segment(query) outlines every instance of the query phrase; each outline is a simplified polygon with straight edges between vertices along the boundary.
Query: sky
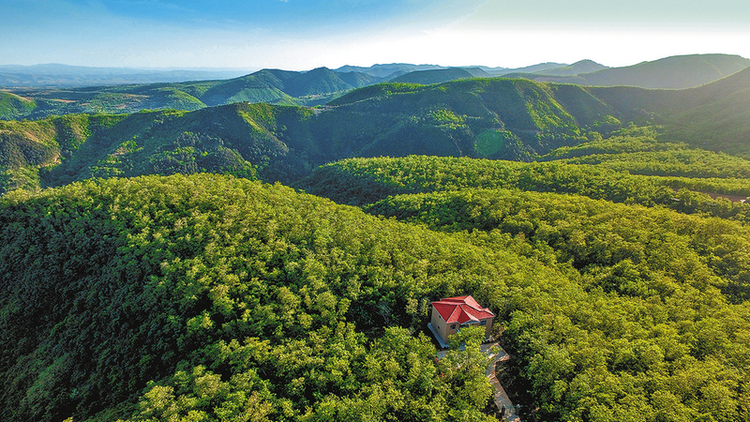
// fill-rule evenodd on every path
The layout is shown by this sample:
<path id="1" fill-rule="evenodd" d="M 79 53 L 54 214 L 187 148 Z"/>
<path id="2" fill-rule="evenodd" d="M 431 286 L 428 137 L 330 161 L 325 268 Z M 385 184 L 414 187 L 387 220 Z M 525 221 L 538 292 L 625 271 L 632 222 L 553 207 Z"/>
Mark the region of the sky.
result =
<path id="1" fill-rule="evenodd" d="M 514 68 L 545 62 L 570 63 L 587 58 L 609 66 L 624 66 L 675 55 L 715 53 L 736 54 L 750 58 L 750 1 L 742 0 L 316 0 L 0 0 L 0 64 L 30 65 L 52 63 L 95 67 L 280 69 L 305 70 L 323 66 L 335 68 L 345 65 L 369 66 L 380 63 L 437 64 L 447 66 L 481 65 Z"/>

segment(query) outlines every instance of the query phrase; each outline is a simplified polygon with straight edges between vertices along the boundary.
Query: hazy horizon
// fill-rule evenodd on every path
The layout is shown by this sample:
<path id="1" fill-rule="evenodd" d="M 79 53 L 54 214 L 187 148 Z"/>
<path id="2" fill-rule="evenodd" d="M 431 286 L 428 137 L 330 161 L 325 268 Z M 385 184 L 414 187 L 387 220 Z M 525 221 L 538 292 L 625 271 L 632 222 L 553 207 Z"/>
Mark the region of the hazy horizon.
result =
<path id="1" fill-rule="evenodd" d="M 32 65 L 56 63 L 75 66 L 151 69 L 240 69 L 281 68 L 291 70 L 306 70 L 318 67 L 363 66 L 394 63 L 434 64 L 445 66 L 484 66 L 515 68 L 546 62 L 571 63 L 587 58 L 611 67 L 625 66 L 676 55 L 719 53 L 750 57 L 750 3 L 727 0 L 712 2 L 648 2 L 644 0 L 625 2 L 584 0 L 571 4 L 540 0 L 517 4 L 501 0 L 335 0 L 331 1 L 263 0 L 253 2 L 174 0 L 0 0 L 0 33 L 5 41 L 0 48 L 0 65 Z"/>

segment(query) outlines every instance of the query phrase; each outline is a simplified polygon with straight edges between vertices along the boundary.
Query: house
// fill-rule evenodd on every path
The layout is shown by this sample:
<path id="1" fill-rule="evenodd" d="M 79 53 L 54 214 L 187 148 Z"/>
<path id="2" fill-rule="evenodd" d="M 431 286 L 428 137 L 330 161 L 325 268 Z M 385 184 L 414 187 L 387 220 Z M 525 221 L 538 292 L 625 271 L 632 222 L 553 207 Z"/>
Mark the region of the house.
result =
<path id="1" fill-rule="evenodd" d="M 442 347 L 447 347 L 448 341 L 448 337 L 459 331 L 461 327 L 469 325 L 480 325 L 485 327 L 485 337 L 489 337 L 491 331 L 493 318 L 496 316 L 489 309 L 481 307 L 472 296 L 461 296 L 457 297 L 445 298 L 431 303 L 432 312 L 431 315 L 431 321 L 428 325 L 437 338 Z"/>

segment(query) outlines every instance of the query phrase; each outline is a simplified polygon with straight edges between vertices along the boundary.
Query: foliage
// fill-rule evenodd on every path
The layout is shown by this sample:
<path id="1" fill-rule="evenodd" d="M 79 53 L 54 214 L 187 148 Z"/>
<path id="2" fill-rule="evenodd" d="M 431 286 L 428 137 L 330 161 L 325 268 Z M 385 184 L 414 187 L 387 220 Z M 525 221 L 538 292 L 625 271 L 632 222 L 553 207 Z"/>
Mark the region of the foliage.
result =
<path id="1" fill-rule="evenodd" d="M 409 157 L 401 162 L 402 173 L 392 173 L 388 160 L 352 160 L 341 163 L 371 176 L 370 163 L 395 190 L 456 185 L 454 189 L 392 197 L 369 208 L 369 212 L 405 219 L 409 224 L 366 216 L 360 211 L 282 187 L 209 174 L 91 181 L 33 194 L 17 190 L 2 198 L 2 281 L 6 293 L 0 300 L 0 325 L 5 342 L 0 369 L 4 391 L 1 417 L 8 420 L 82 418 L 145 420 L 338 420 L 480 420 L 488 392 L 482 361 L 469 337 L 466 349 L 434 364 L 432 343 L 420 334 L 430 299 L 470 293 L 496 313 L 511 360 L 503 383 L 534 420 L 630 420 L 635 407 L 645 421 L 697 419 L 735 420 L 747 417 L 748 340 L 750 265 L 747 227 L 735 222 L 574 196 L 504 189 L 480 189 L 459 185 L 467 180 L 484 183 L 529 166 L 523 163 L 486 166 L 479 178 L 474 172 L 491 161 Z M 546 170 L 582 167 L 544 162 Z M 119 147 L 136 154 L 138 143 L 125 143 Z"/>
<path id="2" fill-rule="evenodd" d="M 744 72 L 711 85 L 687 91 L 636 91 L 624 88 L 584 88 L 572 85 L 555 85 L 524 80 L 475 78 L 428 86 L 392 83 L 370 86 L 342 96 L 322 109 L 240 103 L 190 112 L 158 111 L 118 117 L 127 121 L 73 142 L 78 147 L 89 144 L 73 161 L 68 148 L 60 144 L 61 168 L 41 174 L 43 184 L 54 186 L 93 176 L 128 176 L 158 172 L 160 168 L 183 172 L 202 171 L 195 157 L 171 158 L 159 154 L 184 131 L 219 140 L 247 165 L 256 168 L 261 179 L 289 184 L 309 173 L 316 166 L 349 157 L 407 156 L 411 154 L 521 160 L 562 160 L 568 163 L 591 164 L 633 174 L 665 176 L 745 178 L 748 173 L 746 162 L 740 158 L 687 147 L 686 143 L 662 142 L 675 136 L 675 125 L 684 110 L 718 105 L 710 101 L 716 95 L 740 95 Z M 172 86 L 129 86 L 126 92 L 105 92 L 75 93 L 101 110 L 113 111 L 106 99 L 116 97 L 146 105 L 153 94 L 182 103 L 173 106 L 188 109 L 226 101 L 225 94 L 234 93 L 231 101 L 244 100 L 260 81 L 275 90 L 293 86 L 297 93 L 314 96 L 338 85 L 334 78 L 349 78 L 320 69 L 301 76 L 293 72 L 265 71 L 220 84 L 201 82 L 179 88 Z M 27 137 L 29 122 L 7 122 L 8 156 L 18 165 L 33 165 L 14 147 Z M 55 163 L 56 145 L 29 144 L 23 148 L 45 158 L 44 166 Z M 123 142 L 136 141 L 144 149 L 127 160 L 113 155 Z M 632 120 L 655 120 L 666 125 L 658 130 L 627 126 Z M 238 160 L 232 159 L 226 166 L 236 172 Z M 705 193 L 742 194 L 724 189 Z M 705 148 L 720 149 L 724 144 L 708 144 Z M 38 122 L 41 127 L 56 119 L 48 119 Z M 46 135 L 64 141 L 67 136 Z M 695 146 L 695 140 L 686 136 L 687 143 Z M 71 119 L 85 121 L 85 114 Z M 732 125 L 742 132 L 744 125 Z"/>
<path id="3" fill-rule="evenodd" d="M 683 141 L 697 147 L 739 155 L 748 158 L 746 143 L 750 136 L 750 128 L 747 123 L 750 116 L 750 104 L 748 100 L 748 95 L 750 79 L 750 70 L 746 69 L 713 84 L 687 91 L 680 98 L 682 104 L 670 113 L 664 137 L 666 139 Z"/>
<path id="4" fill-rule="evenodd" d="M 514 188 L 528 191 L 569 193 L 616 202 L 649 206 L 662 205 L 685 213 L 702 213 L 744 221 L 748 220 L 748 204 L 720 198 L 714 199 L 702 191 L 741 195 L 747 191 L 747 184 L 740 181 L 648 177 L 625 174 L 600 166 L 567 164 L 558 162 L 523 163 L 494 160 L 481 160 L 465 158 L 410 156 L 402 158 L 349 159 L 327 165 L 315 170 L 312 175 L 297 185 L 308 192 L 357 205 L 364 205 L 393 194 L 426 192 L 470 188 Z M 700 190 L 691 192 L 688 187 Z"/>
<path id="5" fill-rule="evenodd" d="M 690 148 L 685 144 L 676 144 L 657 141 L 654 133 L 644 136 L 614 136 L 605 140 L 580 144 L 574 147 L 564 147 L 554 151 L 543 158 L 543 160 L 557 160 L 573 164 L 591 164 L 633 174 L 665 176 L 731 178 L 750 178 L 750 161 L 736 156 L 697 149 Z"/>
<path id="6" fill-rule="evenodd" d="M 714 82 L 691 89 L 647 89 L 623 86 L 605 87 L 585 87 L 569 84 L 542 83 L 525 80 L 471 78 L 428 86 L 400 83 L 375 84 L 383 79 L 355 72 L 337 72 L 322 68 L 303 73 L 265 69 L 243 77 L 228 80 L 86 88 L 67 90 L 26 90 L 1 94 L 0 118 L 42 118 L 52 115 L 101 112 L 114 113 L 130 113 L 146 109 L 173 109 L 190 110 L 245 101 L 290 105 L 318 106 L 328 103 L 327 109 L 344 107 L 357 113 L 371 113 L 376 106 L 379 113 L 388 113 L 399 122 L 426 107 L 448 105 L 455 114 L 470 116 L 471 140 L 486 130 L 509 130 L 522 142 L 498 153 L 494 158 L 531 159 L 559 147 L 578 144 L 587 137 L 594 141 L 597 132 L 605 136 L 627 124 L 661 124 L 664 129 L 660 139 L 689 144 L 694 147 L 740 155 L 745 154 L 743 143 L 749 133 L 747 93 L 749 71 L 740 69 L 742 58 L 730 56 L 696 56 L 671 58 L 682 63 L 654 63 L 635 66 L 631 69 L 605 69 L 590 76 L 663 66 L 674 68 L 685 65 L 697 71 L 698 79 Z M 445 141 L 457 144 L 459 155 L 475 156 L 472 142 L 455 136 Z M 403 137 L 404 133 L 392 130 L 397 126 L 391 120 L 385 131 L 371 134 L 370 142 L 380 142 L 380 137 Z M 376 149 L 385 152 L 389 143 L 397 139 L 384 139 L 385 144 Z M 436 136 L 428 131 L 420 133 L 428 139 Z M 412 149 L 397 155 L 422 152 Z M 715 80 L 718 75 L 725 76 L 740 71 L 723 79 Z M 352 136 L 363 128 L 359 127 L 348 134 Z M 453 72 L 465 70 L 447 69 L 439 72 Z M 718 71 L 712 61 L 724 67 Z"/>
<path id="7" fill-rule="evenodd" d="M 627 259 L 637 266 L 659 264 L 652 271 L 665 271 L 666 264 L 692 268 L 693 274 L 679 274 L 681 270 L 675 269 L 665 272 L 684 281 L 698 273 L 715 272 L 726 279 L 716 285 L 733 293 L 729 296 L 739 301 L 749 298 L 750 267 L 745 268 L 745 261 L 737 261 L 737 251 L 743 251 L 750 247 L 747 228 L 737 223 L 718 219 L 683 215 L 663 209 L 629 206 L 581 197 L 509 190 L 486 190 L 465 189 L 455 192 L 443 192 L 391 197 L 368 207 L 369 212 L 411 221 L 428 223 L 432 228 L 453 231 L 479 229 L 488 231 L 494 229 L 527 239 L 532 245 L 547 244 L 557 251 L 556 261 L 567 262 L 586 273 L 602 273 L 600 265 L 614 266 Z M 694 262 L 689 265 L 665 260 L 666 243 L 672 249 L 669 253 Z M 651 261 L 651 254 L 658 256 L 658 261 Z M 728 268 L 732 268 L 731 273 L 724 272 Z"/>
<path id="8" fill-rule="evenodd" d="M 0 194 L 3 194 L 9 191 L 20 189 L 30 191 L 34 191 L 39 189 L 41 185 L 39 175 L 39 169 L 34 167 L 22 167 L 24 168 L 7 169 L 0 171 Z"/>

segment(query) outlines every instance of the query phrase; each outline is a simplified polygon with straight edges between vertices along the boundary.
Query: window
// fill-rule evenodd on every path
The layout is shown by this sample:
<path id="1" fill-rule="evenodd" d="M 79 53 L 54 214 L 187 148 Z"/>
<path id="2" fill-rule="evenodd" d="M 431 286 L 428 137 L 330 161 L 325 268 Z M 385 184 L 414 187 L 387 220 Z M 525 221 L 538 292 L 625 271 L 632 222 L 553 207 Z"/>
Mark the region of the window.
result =
<path id="1" fill-rule="evenodd" d="M 486 322 L 486 320 L 482 320 L 480 323 L 480 325 L 486 325 L 487 320 Z"/>
<path id="2" fill-rule="evenodd" d="M 452 330 L 456 328 L 456 324 L 452 324 L 450 327 Z"/>

